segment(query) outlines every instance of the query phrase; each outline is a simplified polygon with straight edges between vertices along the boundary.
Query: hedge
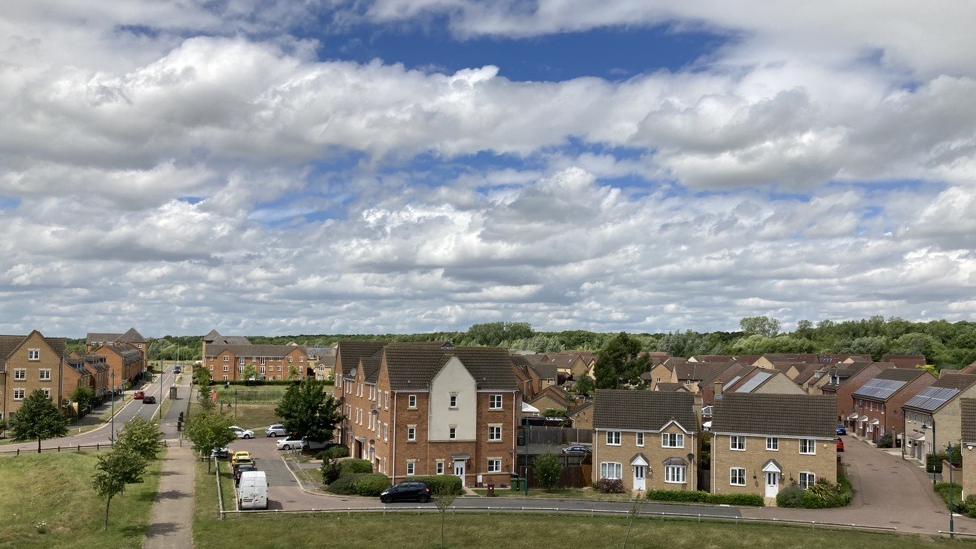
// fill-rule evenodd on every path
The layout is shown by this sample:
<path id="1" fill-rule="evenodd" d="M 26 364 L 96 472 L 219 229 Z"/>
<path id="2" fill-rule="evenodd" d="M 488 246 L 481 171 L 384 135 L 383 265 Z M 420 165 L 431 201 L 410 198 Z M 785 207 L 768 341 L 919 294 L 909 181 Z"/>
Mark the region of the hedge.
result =
<path id="1" fill-rule="evenodd" d="M 357 459 L 348 459 L 341 462 L 340 467 L 340 472 L 342 475 L 358 473 L 372 473 L 372 465 L 369 460 Z"/>
<path id="2" fill-rule="evenodd" d="M 389 477 L 380 473 L 354 473 L 342 475 L 328 486 L 327 491 L 337 494 L 343 495 L 378 496 L 380 493 L 391 485 Z"/>
<path id="3" fill-rule="evenodd" d="M 594 484 L 594 488 L 601 493 L 624 493 L 625 491 L 622 480 L 618 479 L 601 478 Z"/>
<path id="4" fill-rule="evenodd" d="M 462 482 L 459 476 L 448 475 L 439 475 L 435 476 L 421 476 L 411 477 L 407 480 L 414 481 L 419 481 L 426 482 L 431 489 L 432 494 L 459 495 L 464 493 Z"/>
<path id="5" fill-rule="evenodd" d="M 722 504 L 740 506 L 756 506 L 760 507 L 764 506 L 764 501 L 762 496 L 754 494 L 712 494 L 702 491 L 681 491 L 659 490 L 649 490 L 646 495 L 647 500 L 671 502 L 699 503 L 714 504 L 718 505 Z"/>
<path id="6" fill-rule="evenodd" d="M 852 490 L 849 480 L 843 475 L 838 475 L 838 484 L 832 484 L 822 479 L 818 480 L 814 485 L 806 489 L 794 484 L 781 491 L 777 496 L 777 507 L 817 509 L 841 507 L 849 505 L 852 499 Z"/>
<path id="7" fill-rule="evenodd" d="M 349 457 L 350 451 L 346 445 L 338 444 L 328 448 L 328 449 L 322 451 L 317 454 L 317 458 L 323 460 L 336 459 Z"/>

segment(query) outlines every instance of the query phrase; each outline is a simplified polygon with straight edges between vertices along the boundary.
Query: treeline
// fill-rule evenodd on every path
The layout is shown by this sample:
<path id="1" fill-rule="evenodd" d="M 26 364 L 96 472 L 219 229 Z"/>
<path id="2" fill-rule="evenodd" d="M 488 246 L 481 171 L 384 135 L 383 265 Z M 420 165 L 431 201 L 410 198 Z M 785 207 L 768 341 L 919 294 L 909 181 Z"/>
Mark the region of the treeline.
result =
<path id="1" fill-rule="evenodd" d="M 912 322 L 896 317 L 874 316 L 868 319 L 837 322 L 826 320 L 815 323 L 805 320 L 799 322 L 795 331 L 780 333 L 780 320 L 764 317 L 743 318 L 737 332 L 698 332 L 691 330 L 681 332 L 628 334 L 646 351 L 663 351 L 677 357 L 711 354 L 724 355 L 757 355 L 773 353 L 844 353 L 869 355 L 876 361 L 886 354 L 924 355 L 928 363 L 938 368 L 958 368 L 976 361 L 976 323 L 965 321 L 951 323 L 946 321 Z M 447 341 L 457 346 L 489 346 L 542 353 L 575 350 L 599 352 L 618 334 L 574 330 L 555 332 L 536 331 L 526 322 L 492 322 L 473 325 L 467 331 L 396 334 L 299 335 L 277 336 L 246 335 L 252 344 L 283 344 L 294 343 L 305 346 L 329 346 L 339 341 L 414 342 L 425 341 Z M 202 336 L 167 336 L 150 340 L 149 360 L 201 360 Z M 68 340 L 69 350 L 84 349 L 84 339 Z"/>

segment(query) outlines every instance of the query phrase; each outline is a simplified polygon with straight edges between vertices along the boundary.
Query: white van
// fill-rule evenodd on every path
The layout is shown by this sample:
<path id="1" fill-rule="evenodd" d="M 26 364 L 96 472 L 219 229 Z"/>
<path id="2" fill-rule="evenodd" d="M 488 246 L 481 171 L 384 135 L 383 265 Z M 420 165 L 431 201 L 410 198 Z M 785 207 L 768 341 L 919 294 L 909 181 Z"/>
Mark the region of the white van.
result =
<path id="1" fill-rule="evenodd" d="M 246 471 L 242 473 L 238 489 L 238 509 L 242 510 L 257 509 L 268 509 L 268 484 L 265 471 Z"/>

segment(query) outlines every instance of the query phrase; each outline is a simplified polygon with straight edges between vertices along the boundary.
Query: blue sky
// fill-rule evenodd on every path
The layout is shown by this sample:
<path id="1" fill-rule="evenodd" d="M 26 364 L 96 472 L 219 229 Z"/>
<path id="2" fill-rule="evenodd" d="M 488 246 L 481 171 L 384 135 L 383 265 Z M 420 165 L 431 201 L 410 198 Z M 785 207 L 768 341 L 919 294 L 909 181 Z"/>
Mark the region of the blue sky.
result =
<path id="1" fill-rule="evenodd" d="M 790 331 L 798 322 L 896 316 L 912 320 L 973 320 L 976 153 L 976 37 L 966 26 L 976 18 L 976 6 L 956 3 L 751 1 L 742 3 L 610 0 L 597 4 L 580 0 L 326 0 L 307 2 L 96 0 L 81 7 L 65 0 L 43 0 L 0 8 L 0 213 L 0 332 L 74 336 L 136 328 L 145 335 L 192 334 L 407 333 L 467 329 L 472 323 L 526 321 L 537 329 L 649 332 L 735 330 L 741 318 L 766 314 Z"/>

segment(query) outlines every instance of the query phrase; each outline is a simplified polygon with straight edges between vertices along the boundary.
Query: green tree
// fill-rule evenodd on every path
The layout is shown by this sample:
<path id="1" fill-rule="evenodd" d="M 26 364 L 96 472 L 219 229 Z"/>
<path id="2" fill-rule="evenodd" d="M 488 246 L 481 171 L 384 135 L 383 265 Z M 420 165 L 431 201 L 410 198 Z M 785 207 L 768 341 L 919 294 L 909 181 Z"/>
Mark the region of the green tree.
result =
<path id="1" fill-rule="evenodd" d="M 546 453 L 539 455 L 534 458 L 534 467 L 536 475 L 540 483 L 546 490 L 551 492 L 559 482 L 563 469 L 563 464 L 559 457 L 551 452 L 547 451 Z"/>
<path id="2" fill-rule="evenodd" d="M 573 386 L 573 390 L 575 393 L 589 396 L 595 392 L 595 384 L 593 378 L 585 374 L 576 380 Z"/>
<path id="3" fill-rule="evenodd" d="M 87 409 L 94 400 L 95 397 L 93 389 L 89 386 L 82 385 L 77 387 L 70 395 L 70 399 L 78 404 L 79 417 L 83 410 Z"/>
<path id="4" fill-rule="evenodd" d="M 9 427 L 13 441 L 22 441 L 37 440 L 37 452 L 40 453 L 42 440 L 59 437 L 67 435 L 67 420 L 51 399 L 40 389 L 36 389 L 23 401 L 19 410 L 10 417 Z"/>
<path id="5" fill-rule="evenodd" d="M 212 384 L 212 377 L 208 370 L 202 366 L 198 366 L 194 368 L 194 373 L 193 375 L 194 381 L 200 388 L 201 393 L 205 393 L 207 388 Z"/>
<path id="6" fill-rule="evenodd" d="M 142 483 L 142 478 L 147 462 L 141 455 L 130 450 L 117 447 L 116 449 L 103 455 L 97 456 L 98 462 L 95 473 L 92 478 L 92 483 L 98 495 L 106 498 L 104 529 L 107 530 L 108 526 L 110 505 L 113 497 L 124 492 L 126 484 Z"/>
<path id="7" fill-rule="evenodd" d="M 438 511 L 441 515 L 441 548 L 446 547 L 445 540 L 446 513 L 456 499 L 457 495 L 450 484 L 441 482 L 436 484 L 433 490 L 432 495 L 435 504 Z"/>
<path id="8" fill-rule="evenodd" d="M 202 411 L 188 418 L 185 425 L 184 434 L 193 443 L 195 448 L 202 454 L 207 455 L 215 448 L 222 448 L 237 438 L 236 434 L 228 428 L 233 424 L 232 418 L 212 411 Z M 211 463 L 208 459 L 208 472 Z"/>
<path id="9" fill-rule="evenodd" d="M 136 416 L 125 423 L 124 427 L 117 440 L 116 449 L 124 449 L 138 455 L 148 461 L 157 459 L 159 444 L 164 435 L 157 424 L 140 416 Z"/>
<path id="10" fill-rule="evenodd" d="M 248 362 L 244 367 L 241 373 L 241 378 L 245 381 L 245 385 L 248 385 L 250 381 L 257 378 L 257 370 L 254 364 Z"/>
<path id="11" fill-rule="evenodd" d="M 740 320 L 740 329 L 746 335 L 758 334 L 767 337 L 774 337 L 778 334 L 780 327 L 780 321 L 776 319 L 771 319 L 765 316 L 758 316 L 744 318 Z"/>
<path id="12" fill-rule="evenodd" d="M 324 384 L 312 378 L 307 378 L 300 383 L 289 387 L 275 411 L 288 431 L 310 440 L 324 442 L 332 439 L 334 427 L 344 419 L 340 409 L 340 403 L 324 390 Z"/>
<path id="13" fill-rule="evenodd" d="M 632 365 L 640 355 L 641 347 L 640 341 L 623 332 L 621 332 L 606 344 L 599 354 L 594 370 L 597 388 L 616 388 L 630 380 L 625 378 L 625 373 L 635 370 Z"/>
<path id="14" fill-rule="evenodd" d="M 531 338 L 534 334 L 530 324 L 523 322 L 516 322 L 512 323 L 502 322 L 490 322 L 492 323 L 477 324 L 470 327 L 467 333 L 468 338 L 476 344 L 486 346 L 498 346 L 505 342 Z"/>

